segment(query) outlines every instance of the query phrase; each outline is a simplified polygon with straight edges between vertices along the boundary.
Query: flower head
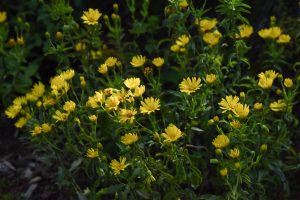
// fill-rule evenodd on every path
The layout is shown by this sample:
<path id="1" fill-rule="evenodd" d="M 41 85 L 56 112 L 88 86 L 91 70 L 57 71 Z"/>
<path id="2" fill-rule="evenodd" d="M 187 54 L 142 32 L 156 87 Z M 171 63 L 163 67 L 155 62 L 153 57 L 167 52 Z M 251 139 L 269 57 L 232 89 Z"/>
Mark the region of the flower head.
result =
<path id="1" fill-rule="evenodd" d="M 2 23 L 6 21 L 7 17 L 7 12 L 3 11 L 0 11 L 0 23 Z"/>
<path id="2" fill-rule="evenodd" d="M 135 114 L 136 116 L 137 112 L 134 108 L 133 110 L 127 109 L 120 109 L 119 116 L 119 120 L 121 123 L 130 122 L 128 123 L 133 123 L 134 118 L 135 120 Z"/>
<path id="3" fill-rule="evenodd" d="M 281 30 L 280 27 L 273 26 L 275 27 L 271 27 L 267 29 L 263 29 L 258 32 L 259 36 L 264 39 L 268 39 L 269 38 L 274 39 L 278 38 L 281 34 Z"/>
<path id="4" fill-rule="evenodd" d="M 146 57 L 141 55 L 136 55 L 138 56 L 134 56 L 131 61 L 130 64 L 134 67 L 139 67 L 143 66 L 146 61 Z"/>
<path id="5" fill-rule="evenodd" d="M 225 147 L 229 145 L 230 141 L 228 137 L 224 134 L 221 134 L 219 135 L 214 139 L 212 143 L 215 147 L 220 149 Z"/>
<path id="6" fill-rule="evenodd" d="M 293 86 L 293 80 L 289 78 L 285 78 L 284 81 L 284 86 L 288 88 L 294 87 Z"/>
<path id="7" fill-rule="evenodd" d="M 221 99 L 221 102 L 218 103 L 221 109 L 223 109 L 223 113 L 227 111 L 233 111 L 238 103 L 239 101 L 239 97 L 230 95 L 231 96 L 226 96 L 224 100 L 224 98 Z"/>
<path id="8" fill-rule="evenodd" d="M 42 127 L 38 126 L 35 126 L 33 130 L 31 131 L 31 135 L 34 136 L 38 135 L 42 133 Z"/>
<path id="9" fill-rule="evenodd" d="M 52 115 L 52 118 L 57 120 L 58 121 L 66 121 L 68 119 L 69 113 L 63 113 L 58 110 L 56 110 L 55 114 Z"/>
<path id="10" fill-rule="evenodd" d="M 160 110 L 160 100 L 152 97 L 147 97 L 149 98 L 144 99 L 144 101 L 141 101 L 140 112 L 143 114 L 149 114 L 157 110 Z"/>
<path id="11" fill-rule="evenodd" d="M 244 104 L 244 105 L 240 103 L 237 103 L 236 106 L 235 106 L 233 111 L 237 117 L 242 118 L 242 119 L 247 117 L 249 113 L 250 110 L 248 105 Z"/>
<path id="12" fill-rule="evenodd" d="M 289 35 L 285 34 L 281 34 L 276 41 L 278 43 L 282 44 L 289 43 L 291 39 L 291 37 Z"/>
<path id="13" fill-rule="evenodd" d="M 183 81 L 179 84 L 180 90 L 181 92 L 186 93 L 189 95 L 192 93 L 193 93 L 197 90 L 203 85 L 199 83 L 201 83 L 201 79 L 196 77 L 189 78 L 189 77 L 185 79 L 183 79 Z"/>
<path id="14" fill-rule="evenodd" d="M 183 134 L 180 129 L 179 129 L 173 124 L 169 124 L 169 126 L 165 129 L 165 133 L 163 133 L 160 135 L 164 138 L 165 138 L 164 142 L 174 142 L 176 141 L 183 136 Z"/>
<path id="15" fill-rule="evenodd" d="M 232 158 L 238 158 L 240 156 L 240 152 L 238 148 L 235 148 L 230 150 L 228 155 Z"/>
<path id="16" fill-rule="evenodd" d="M 130 89 L 134 89 L 138 87 L 140 84 L 140 78 L 129 78 L 125 80 L 124 83 L 126 87 Z"/>
<path id="17" fill-rule="evenodd" d="M 280 111 L 284 111 L 286 108 L 286 104 L 284 100 L 285 99 L 280 99 L 276 102 L 277 101 L 270 103 L 270 104 L 269 106 L 271 110 L 276 112 Z"/>
<path id="18" fill-rule="evenodd" d="M 21 105 L 15 105 L 15 104 L 10 106 L 5 110 L 5 114 L 8 118 L 13 119 L 19 114 L 22 108 Z"/>
<path id="19" fill-rule="evenodd" d="M 250 37 L 250 36 L 253 32 L 253 27 L 245 24 L 241 25 L 239 27 L 239 34 L 236 35 L 237 40 L 238 39 L 242 38 L 246 38 Z"/>
<path id="20" fill-rule="evenodd" d="M 187 44 L 188 44 L 190 39 L 187 35 L 183 34 L 184 35 L 179 36 L 176 41 L 176 44 L 179 46 L 183 47 Z"/>
<path id="21" fill-rule="evenodd" d="M 202 19 L 199 23 L 200 28 L 202 32 L 208 31 L 212 29 L 216 26 L 217 22 L 218 21 L 214 18 L 212 19 Z"/>
<path id="22" fill-rule="evenodd" d="M 96 122 L 98 118 L 96 115 L 89 115 L 88 117 L 91 122 Z"/>
<path id="23" fill-rule="evenodd" d="M 118 162 L 116 159 L 115 159 L 111 161 L 110 165 L 111 169 L 113 169 L 115 175 L 121 174 L 119 173 L 124 170 L 125 170 L 126 166 L 127 168 L 129 164 L 126 164 L 126 158 L 124 157 L 120 157 Z"/>
<path id="24" fill-rule="evenodd" d="M 203 35 L 203 41 L 211 47 L 216 45 L 216 43 L 217 45 L 222 35 L 219 31 L 215 30 L 214 32 L 208 32 Z"/>
<path id="25" fill-rule="evenodd" d="M 94 158 L 99 156 L 99 154 L 98 149 L 93 148 L 89 148 L 86 153 L 86 157 L 90 158 Z"/>
<path id="26" fill-rule="evenodd" d="M 42 127 L 42 131 L 45 133 L 47 133 L 51 131 L 52 130 L 52 126 L 47 123 L 44 123 L 40 126 Z"/>
<path id="27" fill-rule="evenodd" d="M 153 64 L 157 67 L 161 67 L 164 63 L 164 59 L 160 57 L 156 57 L 158 58 L 154 58 L 152 61 Z"/>
<path id="28" fill-rule="evenodd" d="M 278 76 L 278 72 L 277 74 L 276 72 L 272 70 L 268 70 L 263 73 L 262 71 L 260 74 L 258 74 L 259 79 L 258 86 L 264 89 L 267 89 L 272 87 L 274 79 Z"/>
<path id="29" fill-rule="evenodd" d="M 228 169 L 226 168 L 224 168 L 220 170 L 220 175 L 223 176 L 223 177 L 228 175 Z"/>
<path id="30" fill-rule="evenodd" d="M 214 83 L 216 79 L 216 75 L 214 74 L 207 74 L 206 77 L 206 81 L 209 85 L 210 84 Z"/>
<path id="31" fill-rule="evenodd" d="M 109 67 L 111 67 L 115 66 L 118 60 L 116 60 L 118 59 L 114 57 L 110 57 L 105 60 L 105 64 Z"/>
<path id="32" fill-rule="evenodd" d="M 103 14 L 99 12 L 98 9 L 94 9 L 90 8 L 89 9 L 88 11 L 84 11 L 82 16 L 81 18 L 85 24 L 92 25 L 98 24 L 98 20 L 101 16 Z"/>
<path id="33" fill-rule="evenodd" d="M 76 107 L 76 106 L 75 102 L 74 102 L 70 100 L 71 101 L 66 101 L 64 105 L 63 104 L 63 109 L 69 113 L 74 111 Z"/>
<path id="34" fill-rule="evenodd" d="M 117 110 L 118 108 L 118 104 L 119 106 L 120 102 L 117 96 L 115 95 L 113 95 L 109 97 L 105 102 L 106 109 L 107 107 L 108 109 L 109 110 L 113 110 L 111 109 Z"/>
<path id="35" fill-rule="evenodd" d="M 257 110 L 258 110 L 262 109 L 263 105 L 262 103 L 258 102 L 257 101 L 254 105 L 254 109 Z"/>
<path id="36" fill-rule="evenodd" d="M 130 145 L 134 143 L 138 140 L 138 135 L 135 133 L 129 133 L 125 134 L 125 135 L 121 137 L 121 142 L 126 145 Z"/>

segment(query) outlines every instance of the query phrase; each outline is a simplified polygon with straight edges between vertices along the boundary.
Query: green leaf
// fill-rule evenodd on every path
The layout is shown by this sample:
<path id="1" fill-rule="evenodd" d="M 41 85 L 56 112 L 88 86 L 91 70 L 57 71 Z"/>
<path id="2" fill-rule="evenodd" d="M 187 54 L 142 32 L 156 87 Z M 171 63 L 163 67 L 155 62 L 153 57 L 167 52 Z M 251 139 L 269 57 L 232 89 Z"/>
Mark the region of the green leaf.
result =
<path id="1" fill-rule="evenodd" d="M 112 194 L 122 189 L 122 187 L 123 189 L 125 185 L 123 184 L 116 184 L 118 185 L 113 185 L 109 187 L 106 187 L 101 189 L 96 193 L 96 197 L 99 198 L 103 195 L 106 194 Z"/>

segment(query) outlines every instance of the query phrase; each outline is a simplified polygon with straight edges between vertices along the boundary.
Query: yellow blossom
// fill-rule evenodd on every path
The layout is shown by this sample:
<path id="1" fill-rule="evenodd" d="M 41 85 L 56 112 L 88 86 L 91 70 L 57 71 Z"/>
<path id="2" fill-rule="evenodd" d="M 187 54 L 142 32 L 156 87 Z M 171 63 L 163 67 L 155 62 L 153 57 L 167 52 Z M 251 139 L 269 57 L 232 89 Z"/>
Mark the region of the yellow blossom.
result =
<path id="1" fill-rule="evenodd" d="M 158 58 L 154 58 L 152 61 L 153 64 L 157 67 L 161 67 L 164 63 L 164 59 L 160 57 L 156 57 Z"/>
<path id="2" fill-rule="evenodd" d="M 220 39 L 222 35 L 219 31 L 215 30 L 214 32 L 208 32 L 203 35 L 203 41 L 211 47 L 216 45 L 217 43 L 218 45 L 219 39 Z"/>
<path id="3" fill-rule="evenodd" d="M 267 89 L 272 87 L 274 79 L 278 76 L 278 73 L 274 72 L 276 71 L 271 70 L 267 70 L 267 71 L 263 73 L 262 71 L 260 74 L 258 74 L 259 79 L 258 86 L 264 89 Z"/>
<path id="4" fill-rule="evenodd" d="M 21 46 L 25 44 L 25 42 L 23 36 L 17 37 L 17 41 L 16 39 L 17 44 Z"/>
<path id="5" fill-rule="evenodd" d="M 141 55 L 136 55 L 138 56 L 134 56 L 131 61 L 130 64 L 134 67 L 139 67 L 143 66 L 146 61 L 146 57 Z"/>
<path id="6" fill-rule="evenodd" d="M 221 102 L 218 103 L 221 109 L 223 109 L 223 110 L 222 114 L 223 113 L 227 111 L 233 111 L 236 106 L 237 105 L 239 101 L 239 97 L 230 95 L 231 96 L 226 96 L 224 100 L 224 98 L 221 99 Z"/>
<path id="7" fill-rule="evenodd" d="M 177 2 L 179 2 L 178 6 L 182 9 L 186 8 L 187 6 L 188 8 L 188 4 L 187 0 L 180 0 Z"/>
<path id="8" fill-rule="evenodd" d="M 145 86 L 144 85 L 140 85 L 140 86 L 135 88 L 134 91 L 133 97 L 134 96 L 135 97 L 139 97 L 143 95 L 145 91 Z"/>
<path id="9" fill-rule="evenodd" d="M 129 123 L 133 123 L 134 118 L 135 120 L 135 114 L 136 116 L 137 112 L 135 109 L 129 110 L 131 109 L 120 109 L 119 116 L 120 119 L 118 120 L 122 123 L 129 122 Z"/>
<path id="10" fill-rule="evenodd" d="M 91 122 L 96 122 L 98 118 L 97 117 L 96 115 L 89 115 L 88 117 Z"/>
<path id="11" fill-rule="evenodd" d="M 111 67 L 115 66 L 118 60 L 116 60 L 118 59 L 114 57 L 110 57 L 105 60 L 105 65 L 106 63 L 107 67 Z"/>
<path id="12" fill-rule="evenodd" d="M 164 138 L 165 138 L 164 142 L 174 142 L 176 141 L 183 136 L 183 134 L 179 128 L 178 128 L 173 124 L 169 124 L 167 128 L 163 131 L 166 131 L 160 135 Z"/>
<path id="13" fill-rule="evenodd" d="M 55 114 L 52 115 L 52 118 L 57 120 L 58 121 L 66 121 L 68 118 L 69 114 L 67 113 L 63 113 L 58 110 L 56 110 Z"/>
<path id="14" fill-rule="evenodd" d="M 64 71 L 59 75 L 65 80 L 69 80 L 73 78 L 75 74 L 75 71 L 73 69 L 69 69 L 69 70 Z"/>
<path id="15" fill-rule="evenodd" d="M 86 48 L 86 44 L 82 42 L 79 42 L 75 44 L 74 48 L 77 52 L 84 51 Z"/>
<path id="16" fill-rule="evenodd" d="M 39 135 L 42 131 L 42 127 L 38 126 L 35 126 L 33 130 L 31 131 L 31 135 L 34 136 Z"/>
<path id="17" fill-rule="evenodd" d="M 237 40 L 238 39 L 242 38 L 246 38 L 250 37 L 250 36 L 253 32 L 253 27 L 245 24 L 241 25 L 239 27 L 239 34 L 236 35 Z"/>
<path id="18" fill-rule="evenodd" d="M 76 106 L 75 102 L 74 102 L 70 100 L 70 101 L 65 102 L 64 106 L 63 104 L 63 109 L 69 113 L 74 111 L 76 107 Z"/>
<path id="19" fill-rule="evenodd" d="M 119 106 L 120 102 L 117 96 L 115 95 L 111 96 L 105 101 L 105 105 L 107 109 L 108 107 L 108 110 L 113 110 L 111 109 L 117 110 L 118 108 L 118 104 Z"/>
<path id="20" fill-rule="evenodd" d="M 263 104 L 259 102 L 256 102 L 254 105 L 254 109 L 257 110 L 261 110 L 263 106 Z"/>
<path id="21" fill-rule="evenodd" d="M 235 106 L 233 111 L 236 116 L 242 119 L 247 117 L 250 111 L 249 106 L 245 104 L 244 105 L 240 103 L 236 103 L 238 104 Z"/>
<path id="22" fill-rule="evenodd" d="M 105 64 L 101 64 L 98 69 L 98 72 L 102 74 L 106 74 L 108 70 L 107 64 L 103 63 Z"/>
<path id="23" fill-rule="evenodd" d="M 267 29 L 263 29 L 258 32 L 259 36 L 264 39 L 265 39 L 269 38 L 274 39 L 278 38 L 281 34 L 281 30 L 280 27 L 278 27 L 274 26 L 276 27 L 271 27 Z"/>
<path id="24" fill-rule="evenodd" d="M 241 127 L 241 123 L 237 120 L 232 120 L 234 121 L 230 122 L 230 124 L 233 128 L 238 129 Z"/>
<path id="25" fill-rule="evenodd" d="M 9 38 L 9 39 L 7 43 L 8 47 L 14 47 L 16 44 L 16 42 L 14 38 Z"/>
<path id="26" fill-rule="evenodd" d="M 22 108 L 21 105 L 12 105 L 10 106 L 5 110 L 5 114 L 8 118 L 13 119 L 19 114 Z"/>
<path id="27" fill-rule="evenodd" d="M 35 84 L 31 90 L 31 92 L 26 94 L 26 99 L 30 101 L 35 101 L 42 96 L 43 96 L 43 95 L 45 91 L 45 85 L 43 83 L 39 82 Z"/>
<path id="28" fill-rule="evenodd" d="M 98 20 L 101 16 L 103 14 L 99 12 L 98 9 L 94 9 L 90 8 L 89 9 L 88 11 L 84 11 L 82 16 L 81 18 L 85 24 L 92 25 L 98 24 Z"/>
<path id="29" fill-rule="evenodd" d="M 176 44 L 179 46 L 183 47 L 187 44 L 188 44 L 190 39 L 187 35 L 183 34 L 184 35 L 179 36 L 176 41 Z"/>
<path id="30" fill-rule="evenodd" d="M 277 101 L 270 103 L 270 104 L 269 106 L 271 110 L 276 112 L 280 111 L 284 111 L 286 108 L 286 104 L 284 100 L 285 99 L 280 99 L 276 102 Z"/>
<path id="31" fill-rule="evenodd" d="M 219 148 L 220 149 L 225 147 L 229 145 L 230 141 L 228 137 L 224 134 L 221 134 L 219 135 L 214 139 L 212 143 L 215 147 L 215 148 Z"/>
<path id="32" fill-rule="evenodd" d="M 126 158 L 124 157 L 120 157 L 118 162 L 116 159 L 115 159 L 111 161 L 110 165 L 111 169 L 113 169 L 115 175 L 121 174 L 119 173 L 124 170 L 125 170 L 126 166 L 127 168 L 129 164 L 126 164 Z"/>
<path id="33" fill-rule="evenodd" d="M 135 133 L 129 133 L 125 134 L 125 135 L 121 137 L 121 142 L 126 145 L 130 145 L 134 143 L 138 140 L 138 135 Z"/>
<path id="34" fill-rule="evenodd" d="M 80 76 L 80 84 L 83 88 L 84 87 L 86 86 L 86 82 L 84 76 Z"/>
<path id="35" fill-rule="evenodd" d="M 240 162 L 236 162 L 235 164 L 234 162 L 234 165 L 236 169 L 240 169 L 241 167 L 241 166 Z"/>
<path id="36" fill-rule="evenodd" d="M 0 11 L 0 23 L 2 23 L 6 21 L 7 17 L 7 12 L 3 11 Z"/>
<path id="37" fill-rule="evenodd" d="M 105 98 L 103 93 L 101 90 L 100 92 L 96 91 L 94 96 L 89 97 L 88 101 L 87 101 L 86 105 L 92 107 L 92 108 L 96 108 L 100 107 L 105 100 Z"/>
<path id="38" fill-rule="evenodd" d="M 99 51 L 92 51 L 90 52 L 91 58 L 92 60 L 96 60 L 101 58 L 102 54 L 102 51 L 98 50 Z"/>
<path id="39" fill-rule="evenodd" d="M 284 43 L 289 43 L 291 39 L 291 37 L 289 35 L 285 34 L 281 34 L 277 40 L 276 41 L 277 43 L 286 44 Z"/>
<path id="40" fill-rule="evenodd" d="M 99 154 L 98 149 L 94 148 L 91 148 L 87 149 L 86 153 L 86 157 L 91 158 L 95 158 L 99 156 Z"/>
<path id="41" fill-rule="evenodd" d="M 176 44 L 173 44 L 170 48 L 171 51 L 176 52 L 180 50 L 180 46 Z"/>
<path id="42" fill-rule="evenodd" d="M 293 80 L 289 78 L 285 78 L 284 81 L 284 86 L 288 88 L 294 87 L 293 86 Z"/>
<path id="43" fill-rule="evenodd" d="M 136 78 L 134 77 L 132 78 L 127 78 L 124 82 L 125 86 L 130 89 L 134 89 L 140 85 L 140 78 Z"/>
<path id="44" fill-rule="evenodd" d="M 52 130 L 52 126 L 47 123 L 44 123 L 40 126 L 42 127 L 42 131 L 45 133 L 47 133 L 51 131 Z"/>
<path id="45" fill-rule="evenodd" d="M 21 128 L 25 126 L 28 120 L 27 118 L 23 117 L 22 117 L 18 119 L 19 120 L 14 123 L 16 124 L 14 124 L 16 128 Z"/>
<path id="46" fill-rule="evenodd" d="M 144 101 L 141 101 L 140 112 L 143 114 L 149 114 L 157 110 L 160 110 L 160 100 L 152 97 L 147 97 L 149 98 L 144 99 Z"/>
<path id="47" fill-rule="evenodd" d="M 260 151 L 264 152 L 267 151 L 268 147 L 267 144 L 262 144 L 260 147 Z"/>
<path id="48" fill-rule="evenodd" d="M 235 148 L 230 150 L 228 155 L 232 158 L 238 158 L 240 156 L 240 152 L 238 148 Z"/>
<path id="49" fill-rule="evenodd" d="M 206 77 L 206 81 L 209 85 L 210 84 L 214 83 L 216 79 L 216 75 L 214 74 L 207 74 Z"/>
<path id="50" fill-rule="evenodd" d="M 202 19 L 199 23 L 200 28 L 202 32 L 208 31 L 212 29 L 216 26 L 217 22 L 218 21 L 214 18 L 212 19 Z"/>
<path id="51" fill-rule="evenodd" d="M 189 77 L 185 79 L 183 79 L 183 81 L 179 84 L 180 90 L 181 92 L 186 93 L 189 95 L 192 93 L 193 93 L 197 90 L 203 85 L 199 83 L 201 83 L 201 79 L 196 77 L 189 78 Z"/>
<path id="52" fill-rule="evenodd" d="M 239 96 L 242 98 L 245 98 L 246 95 L 245 92 L 240 92 Z"/>
<path id="53" fill-rule="evenodd" d="M 228 175 L 228 169 L 226 168 L 224 168 L 220 170 L 220 175 L 223 176 L 223 177 Z"/>

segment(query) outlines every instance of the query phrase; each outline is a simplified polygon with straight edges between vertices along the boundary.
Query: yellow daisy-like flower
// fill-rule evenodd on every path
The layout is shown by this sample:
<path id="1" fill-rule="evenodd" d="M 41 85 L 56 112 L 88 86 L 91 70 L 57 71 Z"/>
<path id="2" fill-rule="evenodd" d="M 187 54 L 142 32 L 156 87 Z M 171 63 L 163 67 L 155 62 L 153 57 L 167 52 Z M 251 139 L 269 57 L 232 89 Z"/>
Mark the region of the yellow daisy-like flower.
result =
<path id="1" fill-rule="evenodd" d="M 82 42 L 79 42 L 75 44 L 74 49 L 78 52 L 84 51 L 86 48 L 86 44 Z"/>
<path id="2" fill-rule="evenodd" d="M 203 35 L 203 41 L 211 47 L 214 46 L 219 43 L 219 41 L 222 35 L 219 31 L 215 30 L 214 32 L 208 32 Z"/>
<path id="3" fill-rule="evenodd" d="M 175 44 L 171 46 L 170 49 L 171 51 L 176 52 L 180 50 L 180 46 L 176 44 Z"/>
<path id="4" fill-rule="evenodd" d="M 134 78 L 129 78 L 124 81 L 125 86 L 130 89 L 134 89 L 138 87 L 140 84 L 140 78 L 138 78 L 132 77 Z"/>
<path id="5" fill-rule="evenodd" d="M 154 58 L 152 61 L 153 64 L 157 67 L 161 67 L 164 63 L 164 59 L 160 57 L 156 57 L 158 58 Z"/>
<path id="6" fill-rule="evenodd" d="M 7 17 L 7 12 L 3 11 L 0 11 L 0 23 L 2 23 L 6 21 Z"/>
<path id="7" fill-rule="evenodd" d="M 96 122 L 98 118 L 97 117 L 96 115 L 89 115 L 88 117 L 91 122 Z"/>
<path id="8" fill-rule="evenodd" d="M 105 99 L 104 95 L 102 91 L 100 92 L 96 91 L 94 96 L 89 97 L 88 101 L 87 101 L 86 105 L 93 108 L 97 108 L 100 107 L 105 100 Z"/>
<path id="9" fill-rule="evenodd" d="M 130 64 L 134 67 L 139 67 L 143 66 L 146 61 L 146 57 L 141 55 L 136 55 L 138 56 L 134 56 L 131 61 Z"/>
<path id="10" fill-rule="evenodd" d="M 122 123 L 129 122 L 129 123 L 133 123 L 133 122 L 135 118 L 135 114 L 136 116 L 137 112 L 134 108 L 133 110 L 127 109 L 120 109 L 119 116 L 120 119 L 118 120 Z"/>
<path id="11" fill-rule="evenodd" d="M 238 148 L 235 148 L 230 150 L 228 155 L 232 158 L 238 158 L 240 156 L 240 152 Z"/>
<path id="12" fill-rule="evenodd" d="M 129 164 L 126 164 L 126 158 L 124 157 L 120 157 L 118 162 L 116 159 L 115 159 L 111 161 L 110 165 L 111 169 L 113 169 L 115 175 L 116 175 L 120 174 L 120 172 L 125 170 L 125 168 L 127 168 Z"/>
<path id="13" fill-rule="evenodd" d="M 91 158 L 95 158 L 99 156 L 99 154 L 98 149 L 94 148 L 89 148 L 86 153 L 86 157 Z"/>
<path id="14" fill-rule="evenodd" d="M 241 123 L 237 120 L 232 120 L 234 121 L 230 122 L 230 124 L 233 128 L 238 129 L 241 127 Z"/>
<path id="15" fill-rule="evenodd" d="M 58 110 L 56 110 L 55 114 L 52 115 L 52 118 L 57 120 L 58 121 L 63 121 L 63 122 L 67 120 L 69 115 L 69 113 L 63 113 Z"/>
<path id="16" fill-rule="evenodd" d="M 275 41 L 278 43 L 282 44 L 289 43 L 291 39 L 291 37 L 287 34 L 281 34 L 277 40 Z"/>
<path id="17" fill-rule="evenodd" d="M 153 97 L 149 97 L 145 99 L 143 100 L 145 101 L 141 101 L 140 112 L 143 114 L 149 114 L 157 110 L 160 110 L 160 100 L 155 98 L 155 100 Z"/>
<path id="18" fill-rule="evenodd" d="M 31 92 L 26 94 L 26 99 L 30 101 L 34 101 L 38 100 L 38 98 L 42 97 L 45 91 L 45 85 L 43 83 L 39 82 L 35 84 L 31 90 Z"/>
<path id="19" fill-rule="evenodd" d="M 199 25 L 202 32 L 208 31 L 214 28 L 215 28 L 216 24 L 217 24 L 217 20 L 214 18 L 212 19 L 204 19 L 199 22 Z"/>
<path id="20" fill-rule="evenodd" d="M 263 104 L 259 102 L 256 102 L 254 105 L 254 109 L 257 110 L 261 110 L 263 106 Z"/>
<path id="21" fill-rule="evenodd" d="M 109 67 L 111 67 L 115 66 L 118 60 L 116 60 L 118 59 L 114 57 L 110 57 L 105 60 L 105 64 Z"/>
<path id="22" fill-rule="evenodd" d="M 276 112 L 283 111 L 286 109 L 286 102 L 285 104 L 284 99 L 280 99 L 276 102 L 277 101 L 270 103 L 270 104 L 269 106 L 271 110 Z"/>
<path id="23" fill-rule="evenodd" d="M 75 73 L 76 72 L 72 69 L 68 69 L 70 70 L 63 71 L 60 75 L 64 80 L 70 80 L 74 77 Z"/>
<path id="24" fill-rule="evenodd" d="M 239 34 L 236 35 L 237 40 L 238 39 L 242 38 L 246 38 L 250 37 L 250 36 L 253 32 L 253 27 L 245 24 L 241 25 L 239 27 Z"/>
<path id="25" fill-rule="evenodd" d="M 165 133 L 163 133 L 160 135 L 164 138 L 165 138 L 164 142 L 174 142 L 176 141 L 183 136 L 183 134 L 180 129 L 179 129 L 173 124 L 169 124 L 169 126 L 165 129 Z"/>
<path id="26" fill-rule="evenodd" d="M 23 46 L 25 43 L 23 36 L 17 37 L 17 40 L 16 41 L 18 45 Z"/>
<path id="27" fill-rule="evenodd" d="M 76 107 L 76 106 L 75 102 L 74 102 L 70 100 L 70 101 L 65 102 L 64 106 L 63 104 L 63 109 L 69 113 L 74 111 Z"/>
<path id="28" fill-rule="evenodd" d="M 98 69 L 98 72 L 102 74 L 106 74 L 108 70 L 107 64 L 103 63 L 105 64 L 101 64 Z"/>
<path id="29" fill-rule="evenodd" d="M 187 35 L 184 34 L 182 35 L 181 36 L 177 38 L 176 43 L 177 45 L 183 47 L 187 44 L 188 44 L 190 39 Z"/>
<path id="30" fill-rule="evenodd" d="M 108 110 L 117 110 L 118 108 L 118 104 L 119 106 L 120 102 L 117 96 L 115 95 L 111 96 L 105 101 L 105 105 L 107 109 L 108 107 Z"/>
<path id="31" fill-rule="evenodd" d="M 237 103 L 235 107 L 234 108 L 233 112 L 234 112 L 236 116 L 242 119 L 247 117 L 250 111 L 249 106 L 245 104 L 244 105 L 240 103 Z"/>
<path id="32" fill-rule="evenodd" d="M 51 131 L 52 130 L 52 126 L 47 123 L 44 123 L 40 126 L 42 127 L 42 131 L 45 133 L 47 133 Z"/>
<path id="33" fill-rule="evenodd" d="M 33 130 L 31 131 L 31 135 L 34 136 L 38 135 L 42 133 L 42 127 L 38 126 L 35 126 Z"/>
<path id="34" fill-rule="evenodd" d="M 19 114 L 22 108 L 21 105 L 12 105 L 10 106 L 5 110 L 5 114 L 8 118 L 13 119 Z"/>
<path id="35" fill-rule="evenodd" d="M 216 148 L 220 149 L 225 147 L 229 145 L 230 141 L 228 137 L 226 136 L 227 135 L 221 134 L 219 135 L 214 139 L 212 143 L 215 147 Z"/>
<path id="36" fill-rule="evenodd" d="M 271 27 L 267 29 L 263 29 L 258 32 L 259 36 L 264 39 L 265 39 L 269 38 L 274 39 L 278 38 L 281 34 L 281 30 L 280 27 L 278 27 L 274 26 L 276 27 Z"/>
<path id="37" fill-rule="evenodd" d="M 133 96 L 135 97 L 139 97 L 143 95 L 145 91 L 145 86 L 144 85 L 140 85 L 140 86 L 135 88 L 134 91 Z"/>
<path id="38" fill-rule="evenodd" d="M 223 177 L 228 175 L 228 169 L 226 168 L 224 168 L 220 170 L 220 175 L 223 176 Z"/>
<path id="39" fill-rule="evenodd" d="M 192 93 L 193 93 L 197 90 L 203 85 L 199 83 L 201 83 L 201 79 L 196 77 L 189 78 L 189 77 L 185 79 L 183 79 L 183 81 L 179 84 L 180 90 L 181 92 L 186 93 L 189 95 Z"/>
<path id="40" fill-rule="evenodd" d="M 223 113 L 227 111 L 233 111 L 238 103 L 239 101 L 239 97 L 230 95 L 231 96 L 226 96 L 225 99 L 223 98 L 222 97 L 221 102 L 218 103 L 220 107 L 223 111 L 222 113 Z"/>
<path id="41" fill-rule="evenodd" d="M 289 78 L 285 78 L 284 81 L 284 86 L 288 88 L 294 87 L 293 86 L 293 80 Z"/>
<path id="42" fill-rule="evenodd" d="M 90 8 L 89 9 L 88 11 L 84 11 L 82 16 L 81 18 L 85 24 L 92 25 L 98 24 L 98 20 L 101 16 L 103 14 L 99 12 L 98 9 L 94 9 Z"/>
<path id="43" fill-rule="evenodd" d="M 278 72 L 277 74 L 276 72 L 272 70 L 268 70 L 263 73 L 262 71 L 260 74 L 258 74 L 259 79 L 258 86 L 264 89 L 268 89 L 272 87 L 274 79 L 278 76 Z"/>
<path id="44" fill-rule="evenodd" d="M 19 120 L 14 123 L 16 124 L 14 124 L 16 128 L 21 128 L 25 126 L 28 120 L 27 118 L 23 117 L 22 117 L 18 119 Z"/>
<path id="45" fill-rule="evenodd" d="M 125 135 L 121 137 L 121 142 L 126 145 L 130 145 L 134 143 L 138 140 L 138 135 L 135 133 L 129 133 L 125 134 Z"/>
<path id="46" fill-rule="evenodd" d="M 214 83 L 216 79 L 216 75 L 214 74 L 207 74 L 206 77 L 206 81 L 209 85 L 210 84 Z"/>

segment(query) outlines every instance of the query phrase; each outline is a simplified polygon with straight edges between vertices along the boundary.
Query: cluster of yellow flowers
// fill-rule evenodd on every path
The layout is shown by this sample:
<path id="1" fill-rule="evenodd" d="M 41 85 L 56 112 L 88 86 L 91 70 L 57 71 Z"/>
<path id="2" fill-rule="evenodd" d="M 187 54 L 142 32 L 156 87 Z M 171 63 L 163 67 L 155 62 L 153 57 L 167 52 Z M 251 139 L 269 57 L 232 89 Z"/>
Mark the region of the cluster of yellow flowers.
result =
<path id="1" fill-rule="evenodd" d="M 187 77 L 189 78 L 184 78 L 180 84 L 179 85 L 180 91 L 189 95 L 192 93 L 196 92 L 202 86 L 201 82 L 201 78 L 197 77 Z M 207 74 L 205 78 L 206 83 L 211 84 L 212 84 L 216 81 L 217 77 L 215 74 Z"/>
<path id="2" fill-rule="evenodd" d="M 203 20 L 197 19 L 195 20 L 195 24 L 198 25 L 200 30 L 203 34 L 202 38 L 204 42 L 210 46 L 210 47 L 214 46 L 219 43 L 219 41 L 222 36 L 222 34 L 216 29 L 217 21 L 214 17 L 213 19 L 201 19 Z"/>
<path id="3" fill-rule="evenodd" d="M 273 27 L 272 27 L 260 30 L 258 33 L 261 38 L 266 39 L 276 39 L 276 42 L 281 44 L 288 43 L 290 42 L 291 38 L 288 34 L 282 34 L 280 27 L 275 26 Z"/>
<path id="4" fill-rule="evenodd" d="M 236 39 L 240 39 L 247 38 L 251 36 L 253 32 L 253 27 L 249 25 L 243 24 L 238 27 L 239 31 L 239 34 L 236 34 Z"/>
<path id="5" fill-rule="evenodd" d="M 189 42 L 190 41 L 190 37 L 188 35 L 184 34 L 180 36 L 176 39 L 175 44 L 174 44 L 170 47 L 171 51 L 176 52 L 185 52 L 186 50 L 186 46 Z"/>
<path id="6" fill-rule="evenodd" d="M 120 60 L 119 62 L 117 58 L 113 57 L 108 57 L 103 64 L 101 64 L 98 68 L 98 72 L 101 74 L 105 74 L 107 73 L 109 68 L 112 68 L 116 66 L 120 66 L 121 64 Z"/>
<path id="7" fill-rule="evenodd" d="M 227 111 L 230 111 L 234 113 L 238 118 L 242 119 L 247 117 L 250 111 L 249 106 L 246 104 L 242 105 L 244 104 L 239 103 L 239 97 L 230 95 L 231 96 L 226 96 L 224 100 L 224 98 L 221 99 L 221 102 L 219 102 L 220 107 L 223 111 L 223 113 Z"/>

